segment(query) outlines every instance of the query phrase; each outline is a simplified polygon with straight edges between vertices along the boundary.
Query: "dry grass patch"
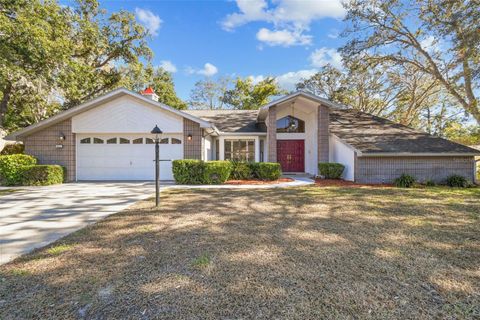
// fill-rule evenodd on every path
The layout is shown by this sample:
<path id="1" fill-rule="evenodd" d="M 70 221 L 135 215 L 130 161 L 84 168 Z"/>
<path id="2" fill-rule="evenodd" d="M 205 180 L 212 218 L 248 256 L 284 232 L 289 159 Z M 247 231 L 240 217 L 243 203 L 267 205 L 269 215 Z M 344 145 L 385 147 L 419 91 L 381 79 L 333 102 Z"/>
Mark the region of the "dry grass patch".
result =
<path id="1" fill-rule="evenodd" d="M 378 318 L 448 318 L 471 319 L 480 317 L 480 189 L 420 189 L 320 187 L 314 186 L 300 188 L 249 190 L 172 190 L 162 194 L 160 211 L 155 208 L 152 201 L 143 201 L 126 210 L 79 231 L 46 248 L 34 252 L 0 268 L 0 318 L 134 318 L 207 319 L 230 318 Z"/>

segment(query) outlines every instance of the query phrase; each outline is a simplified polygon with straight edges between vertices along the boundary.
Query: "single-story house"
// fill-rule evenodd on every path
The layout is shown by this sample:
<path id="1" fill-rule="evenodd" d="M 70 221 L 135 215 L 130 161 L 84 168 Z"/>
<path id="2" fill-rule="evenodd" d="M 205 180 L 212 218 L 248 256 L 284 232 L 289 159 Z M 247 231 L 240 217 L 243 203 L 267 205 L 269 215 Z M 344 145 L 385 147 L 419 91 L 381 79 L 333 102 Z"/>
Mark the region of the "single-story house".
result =
<path id="1" fill-rule="evenodd" d="M 418 179 L 440 181 L 452 174 L 462 175 L 472 182 L 475 178 L 475 164 L 474 157 L 480 155 L 479 151 L 375 116 L 349 109 L 317 96 L 301 91 L 290 94 L 262 106 L 257 110 L 177 110 L 158 102 L 157 95 L 150 89 L 137 93 L 121 88 L 96 98 L 11 134 L 6 139 L 23 141 L 26 153 L 33 155 L 43 164 L 58 164 L 66 167 L 68 181 L 93 180 L 152 180 L 154 176 L 154 137 L 149 133 L 156 124 L 163 131 L 160 142 L 160 176 L 164 181 L 173 179 L 171 160 L 177 159 L 235 160 L 279 162 L 284 173 L 304 173 L 317 176 L 319 162 L 337 162 L 345 165 L 344 179 L 364 183 L 388 183 L 403 173 L 411 174 Z"/>

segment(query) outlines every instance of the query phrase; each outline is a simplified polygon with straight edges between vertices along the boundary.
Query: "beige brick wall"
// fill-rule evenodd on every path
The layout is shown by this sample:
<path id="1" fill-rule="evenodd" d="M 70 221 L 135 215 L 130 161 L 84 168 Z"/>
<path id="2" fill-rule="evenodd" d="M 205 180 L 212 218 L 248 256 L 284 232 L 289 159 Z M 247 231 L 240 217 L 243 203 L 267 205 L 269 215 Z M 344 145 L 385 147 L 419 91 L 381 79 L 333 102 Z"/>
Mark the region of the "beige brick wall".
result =
<path id="1" fill-rule="evenodd" d="M 71 119 L 68 119 L 25 137 L 22 139 L 25 146 L 25 153 L 29 154 L 37 158 L 39 164 L 56 164 L 66 167 L 67 181 L 74 181 L 76 176 L 75 135 L 71 129 Z M 66 139 L 62 141 L 58 139 L 62 133 Z M 56 145 L 63 145 L 63 148 L 57 148 Z"/>
<path id="2" fill-rule="evenodd" d="M 361 183 L 391 183 L 396 178 L 405 173 L 414 176 L 418 181 L 422 182 L 428 180 L 432 180 L 438 183 L 442 182 L 450 175 L 454 174 L 461 175 L 473 182 L 474 176 L 474 165 L 475 167 L 474 157 L 356 157 L 355 162 L 355 181 Z"/>
<path id="3" fill-rule="evenodd" d="M 202 130 L 199 124 L 188 119 L 184 118 L 183 127 L 184 125 L 184 159 L 202 159 Z M 188 136 L 190 133 L 192 136 L 192 140 L 188 141 Z"/>
<path id="4" fill-rule="evenodd" d="M 317 115 L 318 115 L 317 124 L 317 133 L 318 155 L 318 162 L 329 162 L 329 108 L 325 106 L 319 105 Z"/>
<path id="5" fill-rule="evenodd" d="M 267 132 L 268 154 L 268 161 L 271 162 L 276 162 L 277 160 L 277 137 L 276 139 L 277 134 L 276 121 L 276 106 L 273 106 L 269 108 L 268 115 Z"/>

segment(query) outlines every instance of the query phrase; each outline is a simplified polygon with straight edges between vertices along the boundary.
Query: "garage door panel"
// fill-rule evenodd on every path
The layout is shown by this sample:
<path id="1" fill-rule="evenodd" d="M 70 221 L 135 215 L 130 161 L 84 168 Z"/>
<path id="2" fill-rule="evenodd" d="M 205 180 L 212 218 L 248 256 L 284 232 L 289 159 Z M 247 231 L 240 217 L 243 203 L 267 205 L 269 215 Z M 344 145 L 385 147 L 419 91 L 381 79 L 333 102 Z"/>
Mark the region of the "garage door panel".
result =
<path id="1" fill-rule="evenodd" d="M 155 155 L 155 149 L 153 144 L 82 144 L 78 143 L 82 139 L 86 137 L 94 137 L 91 135 L 79 135 L 77 143 L 77 180 L 153 180 L 155 175 L 154 159 Z M 165 180 L 173 180 L 172 165 L 171 160 L 179 159 L 183 159 L 183 144 L 160 144 L 160 159 L 166 161 L 160 161 L 160 179 Z M 122 137 L 132 140 L 139 137 L 122 135 Z M 181 138 L 181 135 L 172 135 L 170 137 Z"/>

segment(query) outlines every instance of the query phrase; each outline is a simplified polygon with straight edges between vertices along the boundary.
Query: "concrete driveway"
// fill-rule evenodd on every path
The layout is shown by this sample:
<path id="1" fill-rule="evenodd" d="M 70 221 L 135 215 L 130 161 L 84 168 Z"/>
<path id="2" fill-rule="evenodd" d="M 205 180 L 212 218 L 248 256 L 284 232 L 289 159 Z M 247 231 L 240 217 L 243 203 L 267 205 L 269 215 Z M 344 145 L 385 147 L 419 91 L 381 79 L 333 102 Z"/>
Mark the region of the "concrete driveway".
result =
<path id="1" fill-rule="evenodd" d="M 68 234 L 104 217 L 122 210 L 139 200 L 147 198 L 154 195 L 154 182 L 90 182 L 88 183 L 72 183 L 52 186 L 16 188 L 11 192 L 5 192 L 5 188 L 0 189 L 0 264 L 5 263 L 20 255 L 28 252 L 36 248 L 44 246 Z"/>

